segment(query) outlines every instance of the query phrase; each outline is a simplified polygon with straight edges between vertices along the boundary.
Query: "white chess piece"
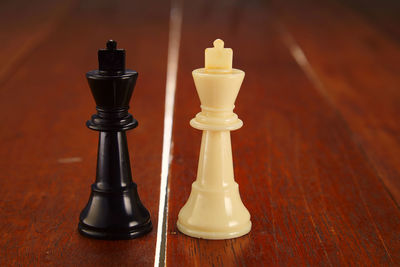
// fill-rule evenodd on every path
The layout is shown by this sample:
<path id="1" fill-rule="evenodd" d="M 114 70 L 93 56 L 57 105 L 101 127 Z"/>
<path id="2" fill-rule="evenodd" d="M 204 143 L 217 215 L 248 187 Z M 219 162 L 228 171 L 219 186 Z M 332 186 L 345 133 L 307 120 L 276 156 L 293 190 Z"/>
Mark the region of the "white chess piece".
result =
<path id="1" fill-rule="evenodd" d="M 214 47 L 205 49 L 205 68 L 197 69 L 192 72 L 197 91 L 201 102 L 201 112 L 197 114 L 195 118 L 190 121 L 190 126 L 203 131 L 196 182 L 192 183 L 192 189 L 189 199 L 179 213 L 177 225 L 180 232 L 193 237 L 208 239 L 228 239 L 237 237 L 247 234 L 251 228 L 250 214 L 242 202 L 240 196 L 238 186 L 234 179 L 233 164 L 230 135 L 230 131 L 238 129 L 244 124 L 233 111 L 236 98 L 245 75 L 243 71 L 236 69 L 232 69 L 232 63 L 233 53 L 232 49 L 224 48 L 223 40 L 217 39 L 214 43 Z"/>

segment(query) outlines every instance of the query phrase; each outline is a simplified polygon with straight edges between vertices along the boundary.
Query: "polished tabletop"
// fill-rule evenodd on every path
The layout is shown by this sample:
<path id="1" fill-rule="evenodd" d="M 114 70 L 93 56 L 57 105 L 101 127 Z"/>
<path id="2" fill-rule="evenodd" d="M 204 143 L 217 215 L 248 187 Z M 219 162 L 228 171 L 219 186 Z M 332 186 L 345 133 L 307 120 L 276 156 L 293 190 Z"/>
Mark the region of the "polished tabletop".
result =
<path id="1" fill-rule="evenodd" d="M 400 17 L 400 2 L 392 0 L 374 1 L 350 0 L 224 1 L 200 0 L 145 1 L 43 0 L 7 0 L 0 3 L 0 31 L 2 43 L 0 51 L 0 266 L 322 266 L 395 266 L 400 264 Z M 201 108 L 190 72 L 204 65 L 204 51 L 217 37 L 234 50 L 234 67 L 245 71 L 246 75 L 234 110 L 245 125 L 232 134 L 235 178 L 240 187 L 241 198 L 252 215 L 253 230 L 245 237 L 221 241 L 193 239 L 178 232 L 176 227 L 177 215 L 187 198 L 196 174 L 202 132 L 190 127 L 189 122 Z M 151 213 L 154 229 L 146 236 L 130 241 L 103 241 L 84 238 L 77 231 L 78 216 L 87 201 L 95 175 L 98 134 L 86 128 L 85 123 L 95 111 L 95 105 L 85 78 L 85 72 L 97 68 L 97 48 L 103 48 L 107 39 L 114 39 L 127 51 L 126 66 L 140 72 L 129 110 L 139 122 L 139 127 L 128 133 L 133 179 L 137 183 L 141 200 Z"/>

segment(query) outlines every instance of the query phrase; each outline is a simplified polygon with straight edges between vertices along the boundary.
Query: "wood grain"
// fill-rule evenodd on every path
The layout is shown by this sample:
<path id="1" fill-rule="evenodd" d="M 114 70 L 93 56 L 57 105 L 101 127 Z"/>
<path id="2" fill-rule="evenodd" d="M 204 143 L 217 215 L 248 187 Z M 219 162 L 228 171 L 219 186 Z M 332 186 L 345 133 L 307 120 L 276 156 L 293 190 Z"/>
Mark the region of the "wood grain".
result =
<path id="1" fill-rule="evenodd" d="M 139 127 L 128 133 L 128 141 L 131 154 L 133 178 L 137 184 L 142 201 L 151 212 L 153 224 L 157 226 L 159 180 L 161 159 L 163 111 L 168 37 L 169 3 L 154 1 L 138 2 L 124 1 L 81 1 L 65 21 L 36 48 L 27 55 L 0 89 L 0 124 L 4 126 L 0 132 L 2 143 L 0 150 L 0 194 L 2 198 L 0 205 L 0 266 L 153 266 L 156 236 L 154 229 L 149 235 L 136 240 L 111 242 L 87 239 L 77 233 L 78 216 L 87 201 L 95 175 L 98 133 L 86 129 L 85 123 L 95 111 L 95 105 L 85 78 L 85 72 L 97 68 L 97 49 L 103 47 L 110 37 L 118 41 L 119 46 L 127 50 L 127 66 L 139 72 L 139 78 L 132 99 L 130 111 L 139 122 Z"/>
<path id="2" fill-rule="evenodd" d="M 2 62 L 0 69 L 0 84 L 9 79 L 12 74 L 29 54 L 43 42 L 57 27 L 60 23 L 66 19 L 68 15 L 76 4 L 78 0 L 65 0 L 61 1 L 41 0 L 36 1 L 16 0 L 10 1 L 2 1 L 0 4 L 0 31 L 2 35 L 1 41 L 0 62 Z"/>
<path id="3" fill-rule="evenodd" d="M 285 43 L 279 23 L 271 13 L 270 7 L 258 1 L 238 2 L 234 4 L 230 2 L 195 1 L 185 6 L 173 135 L 174 148 L 170 180 L 167 256 L 167 266 L 174 266 L 177 262 L 184 266 L 246 266 L 275 265 L 286 266 L 309 265 L 335 266 L 346 265 L 394 265 L 400 262 L 400 242 L 397 234 L 400 229 L 400 212 L 384 185 L 379 174 L 355 136 L 353 129 L 334 102 L 322 95 L 296 62 Z M 237 101 L 235 110 L 244 123 L 244 128 L 232 133 L 235 173 L 243 201 L 252 215 L 253 229 L 249 235 L 238 239 L 222 241 L 209 241 L 190 238 L 178 232 L 176 228 L 177 215 L 190 193 L 190 185 L 195 179 L 201 134 L 187 123 L 200 109 L 190 71 L 203 65 L 203 51 L 217 37 L 225 40 L 226 46 L 234 49 L 234 66 L 246 71 L 246 77 Z M 346 54 L 341 58 L 343 68 L 346 63 Z"/>
<path id="4" fill-rule="evenodd" d="M 400 126 L 399 122 L 400 112 L 400 48 L 399 43 L 388 37 L 381 29 L 368 21 L 368 17 L 362 16 L 341 5 L 327 1 L 323 3 L 305 2 L 300 5 L 295 1 L 282 3 L 277 1 L 276 6 L 279 11 L 281 22 L 290 33 L 308 60 L 303 67 L 313 81 L 317 90 L 329 101 L 335 106 L 346 121 L 353 134 L 353 138 L 361 145 L 373 167 L 395 199 L 400 205 Z M 381 9 L 377 9 L 377 15 L 384 10 L 400 10 L 394 2 L 391 9 L 387 6 L 392 1 L 383 1 Z M 341 14 L 341 20 L 336 19 L 336 14 Z M 397 24 L 400 24 L 400 17 L 397 15 Z M 293 42 L 288 46 L 297 46 Z"/>
<path id="5" fill-rule="evenodd" d="M 350 12 L 359 15 L 364 19 L 367 24 L 371 24 L 381 33 L 386 35 L 386 37 L 392 39 L 396 41 L 400 41 L 400 28 L 398 27 L 399 23 L 400 2 L 395 0 L 368 1 L 359 0 L 345 1 L 341 0 L 340 2 L 345 6 L 348 7 Z"/>

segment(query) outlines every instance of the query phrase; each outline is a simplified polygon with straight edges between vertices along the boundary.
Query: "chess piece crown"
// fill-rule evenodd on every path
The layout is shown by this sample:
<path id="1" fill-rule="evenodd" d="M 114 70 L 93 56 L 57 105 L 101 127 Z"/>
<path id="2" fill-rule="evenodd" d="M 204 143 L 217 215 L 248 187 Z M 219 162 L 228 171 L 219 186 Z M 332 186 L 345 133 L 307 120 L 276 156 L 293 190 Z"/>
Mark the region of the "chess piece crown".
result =
<path id="1" fill-rule="evenodd" d="M 93 115 L 91 119 L 87 123 L 89 129 L 110 131 L 115 130 L 128 130 L 137 127 L 138 123 L 128 112 L 129 104 L 138 75 L 136 71 L 125 69 L 125 50 L 116 48 L 117 44 L 116 41 L 110 40 L 107 43 L 107 49 L 100 49 L 98 52 L 99 69 L 90 71 L 86 75 L 91 91 L 96 103 L 97 114 Z"/>
<path id="2" fill-rule="evenodd" d="M 233 111 L 236 98 L 245 75 L 243 71 L 232 68 L 233 51 L 229 48 L 224 48 L 224 43 L 221 39 L 214 40 L 214 47 L 205 49 L 205 68 L 196 69 L 192 72 L 197 92 L 199 96 L 202 110 L 190 123 L 192 127 L 202 130 L 237 130 L 244 124 Z"/>

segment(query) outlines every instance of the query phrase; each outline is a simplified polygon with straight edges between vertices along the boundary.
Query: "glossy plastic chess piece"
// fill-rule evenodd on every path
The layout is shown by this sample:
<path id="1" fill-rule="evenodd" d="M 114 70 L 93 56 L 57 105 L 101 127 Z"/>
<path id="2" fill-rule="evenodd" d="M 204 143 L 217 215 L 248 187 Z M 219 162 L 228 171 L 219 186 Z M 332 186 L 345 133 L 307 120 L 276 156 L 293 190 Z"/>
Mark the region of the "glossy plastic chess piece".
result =
<path id="1" fill-rule="evenodd" d="M 129 154 L 126 135 L 125 131 L 137 127 L 138 123 L 128 112 L 130 99 L 137 79 L 138 73 L 132 70 L 125 69 L 125 50 L 116 48 L 117 42 L 110 40 L 107 44 L 107 49 L 98 51 L 99 70 L 89 71 L 86 76 L 97 106 L 97 112 L 86 124 L 90 129 L 99 131 L 99 137 L 96 182 L 92 185 L 90 198 L 86 206 L 81 213 L 78 228 L 80 233 L 86 236 L 99 239 L 132 239 L 143 235 L 150 231 L 152 227 L 149 213 L 140 201 L 136 184 L 132 181 Z"/>
<path id="2" fill-rule="evenodd" d="M 179 231 L 193 237 L 208 239 L 226 239 L 238 237 L 247 234 L 251 228 L 250 214 L 242 202 L 239 193 L 238 185 L 234 180 L 233 164 L 230 132 L 241 127 L 243 123 L 233 111 L 236 98 L 245 75 L 243 71 L 236 69 L 232 69 L 232 62 L 233 54 L 232 49 L 224 48 L 223 40 L 214 40 L 214 48 L 208 48 L 205 52 L 205 68 L 197 69 L 192 72 L 194 81 L 201 103 L 201 112 L 197 114 L 195 118 L 190 121 L 190 126 L 203 131 L 196 181 L 192 185 L 192 189 L 188 200 L 179 213 L 177 225 Z"/>

